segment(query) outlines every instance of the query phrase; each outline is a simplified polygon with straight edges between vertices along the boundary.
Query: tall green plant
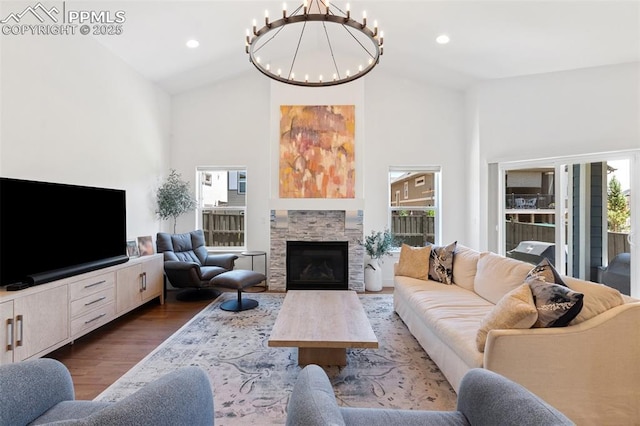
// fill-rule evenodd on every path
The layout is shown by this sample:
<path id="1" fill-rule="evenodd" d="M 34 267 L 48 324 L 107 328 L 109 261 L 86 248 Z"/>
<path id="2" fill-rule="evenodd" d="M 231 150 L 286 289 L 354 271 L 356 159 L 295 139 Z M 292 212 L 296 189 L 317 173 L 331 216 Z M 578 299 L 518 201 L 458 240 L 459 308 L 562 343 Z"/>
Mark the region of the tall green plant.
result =
<path id="1" fill-rule="evenodd" d="M 622 192 L 620 183 L 616 177 L 613 175 L 608 185 L 607 204 L 607 210 L 609 230 L 615 232 L 619 232 L 626 229 L 627 220 L 630 216 L 630 212 L 626 198 Z"/>
<path id="2" fill-rule="evenodd" d="M 191 192 L 189 182 L 181 180 L 181 175 L 174 169 L 171 169 L 166 181 L 157 189 L 157 208 L 156 213 L 159 218 L 163 220 L 173 218 L 173 232 L 176 233 L 176 225 L 178 216 L 195 209 L 197 205 L 197 201 Z"/>

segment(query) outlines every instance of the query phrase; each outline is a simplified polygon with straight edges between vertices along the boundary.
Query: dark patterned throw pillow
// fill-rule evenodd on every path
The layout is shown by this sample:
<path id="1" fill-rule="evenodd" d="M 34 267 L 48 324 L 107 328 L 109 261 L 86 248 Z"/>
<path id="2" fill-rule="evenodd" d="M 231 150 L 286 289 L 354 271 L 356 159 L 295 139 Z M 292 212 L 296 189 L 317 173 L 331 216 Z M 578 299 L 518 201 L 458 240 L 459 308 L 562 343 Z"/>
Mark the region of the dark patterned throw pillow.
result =
<path id="1" fill-rule="evenodd" d="M 532 277 L 545 282 L 558 284 L 564 286 L 566 286 L 560 275 L 554 267 L 547 258 L 544 258 L 529 272 L 526 278 L 528 279 Z"/>
<path id="2" fill-rule="evenodd" d="M 535 276 L 529 276 L 525 281 L 529 284 L 538 313 L 538 319 L 533 327 L 541 328 L 546 327 L 560 327 L 565 326 L 578 315 L 583 306 L 583 294 L 573 291 L 566 286 L 547 282 Z"/>
<path id="3" fill-rule="evenodd" d="M 456 241 L 446 246 L 431 246 L 431 250 L 429 264 L 429 277 L 433 280 L 447 284 L 453 284 L 453 257 L 457 242 Z"/>

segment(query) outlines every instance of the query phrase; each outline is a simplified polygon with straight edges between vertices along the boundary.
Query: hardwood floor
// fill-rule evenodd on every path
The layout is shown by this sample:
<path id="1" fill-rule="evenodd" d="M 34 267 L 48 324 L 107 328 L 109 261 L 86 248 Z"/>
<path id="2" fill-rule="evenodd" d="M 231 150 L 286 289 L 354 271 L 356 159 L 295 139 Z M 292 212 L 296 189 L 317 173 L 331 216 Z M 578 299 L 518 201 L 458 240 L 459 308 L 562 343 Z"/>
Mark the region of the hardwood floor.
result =
<path id="1" fill-rule="evenodd" d="M 98 329 L 51 353 L 46 356 L 61 361 L 71 371 L 77 400 L 92 400 L 118 379 L 211 302 L 211 300 L 185 302 L 176 300 L 177 290 L 169 290 L 163 306 L 156 299 Z M 394 288 L 385 287 L 381 292 L 371 294 L 392 293 Z"/>
<path id="2" fill-rule="evenodd" d="M 196 314 L 211 302 L 211 300 L 182 302 L 175 299 L 176 291 L 168 291 L 164 306 L 159 304 L 156 299 L 102 327 L 49 354 L 45 357 L 57 359 L 66 365 L 72 376 L 77 400 L 92 400 L 176 331 Z"/>

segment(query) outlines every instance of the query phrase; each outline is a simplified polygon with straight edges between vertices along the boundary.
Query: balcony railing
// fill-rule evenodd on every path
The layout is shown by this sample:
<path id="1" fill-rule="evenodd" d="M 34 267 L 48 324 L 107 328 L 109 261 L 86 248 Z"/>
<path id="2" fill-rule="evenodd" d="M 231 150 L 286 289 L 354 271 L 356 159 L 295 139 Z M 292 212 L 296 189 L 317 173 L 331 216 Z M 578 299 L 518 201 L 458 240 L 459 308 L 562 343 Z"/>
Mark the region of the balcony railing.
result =
<path id="1" fill-rule="evenodd" d="M 202 213 L 202 228 L 204 232 L 206 246 L 213 247 L 220 247 L 241 246 L 245 246 L 245 219 L 244 210 L 204 210 Z"/>

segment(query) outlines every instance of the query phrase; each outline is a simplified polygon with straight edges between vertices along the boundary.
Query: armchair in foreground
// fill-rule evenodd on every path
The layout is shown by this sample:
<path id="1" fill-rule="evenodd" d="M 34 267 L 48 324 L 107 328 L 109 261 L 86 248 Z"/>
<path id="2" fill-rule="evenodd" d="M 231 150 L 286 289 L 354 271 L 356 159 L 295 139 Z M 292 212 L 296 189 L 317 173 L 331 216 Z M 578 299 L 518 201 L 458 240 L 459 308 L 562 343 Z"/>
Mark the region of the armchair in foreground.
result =
<path id="1" fill-rule="evenodd" d="M 164 269 L 167 277 L 172 286 L 179 288 L 190 288 L 178 294 L 178 300 L 200 300 L 217 297 L 221 292 L 212 288 L 211 279 L 224 272 L 233 270 L 237 256 L 232 254 L 209 254 L 205 246 L 204 232 L 200 229 L 188 233 L 180 234 L 157 233 L 157 253 L 164 253 Z"/>
<path id="2" fill-rule="evenodd" d="M 191 366 L 179 368 L 146 385 L 133 394 L 115 403 L 74 400 L 74 390 L 71 375 L 65 366 L 55 359 L 42 358 L 0 366 L 0 426 L 22 426 L 30 424 L 83 425 L 138 425 L 173 426 L 188 425 L 209 426 L 214 425 L 213 394 L 210 382 L 206 372 L 198 367 Z"/>
<path id="3" fill-rule="evenodd" d="M 572 421 L 557 410 L 523 387 L 498 374 L 488 370 L 479 368 L 469 370 L 462 380 L 459 391 L 456 411 L 434 411 L 343 407 L 338 405 L 330 380 L 322 368 L 311 363 L 300 372 L 288 403 L 286 426 L 321 426 L 354 425 L 381 426 L 397 425 L 410 426 L 426 425 L 495 426 L 538 426 L 575 425 Z"/>

